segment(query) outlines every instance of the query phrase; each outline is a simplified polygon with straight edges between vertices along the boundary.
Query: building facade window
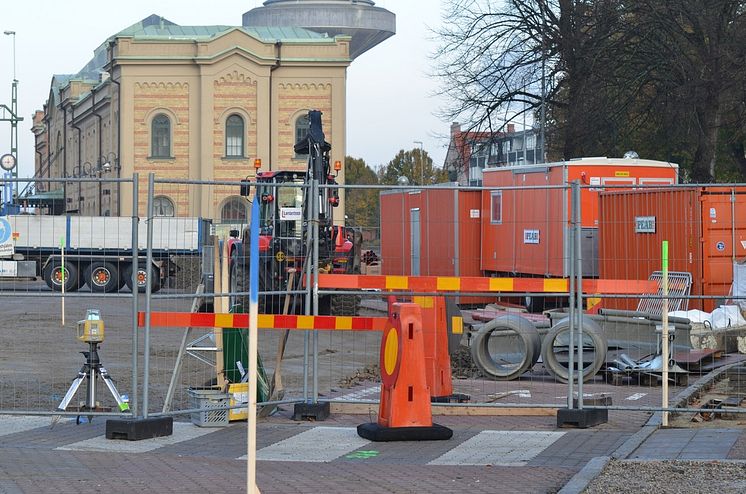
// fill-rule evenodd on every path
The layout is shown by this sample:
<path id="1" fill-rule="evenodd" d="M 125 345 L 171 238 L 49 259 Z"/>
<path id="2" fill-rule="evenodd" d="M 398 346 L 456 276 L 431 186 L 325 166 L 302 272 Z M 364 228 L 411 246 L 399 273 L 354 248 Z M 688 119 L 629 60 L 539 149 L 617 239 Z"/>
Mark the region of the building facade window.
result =
<path id="1" fill-rule="evenodd" d="M 222 207 L 221 212 L 221 221 L 224 223 L 247 223 L 248 214 L 246 201 L 239 197 L 232 197 L 227 200 Z"/>
<path id="2" fill-rule="evenodd" d="M 491 194 L 491 201 L 490 210 L 491 214 L 490 221 L 491 224 L 502 224 L 502 191 L 492 191 Z"/>
<path id="3" fill-rule="evenodd" d="M 153 119 L 151 125 L 151 157 L 156 158 L 171 158 L 171 123 L 169 117 L 164 114 L 158 114 Z"/>
<path id="4" fill-rule="evenodd" d="M 487 164 L 491 147 L 489 143 L 478 143 L 476 142 L 472 144 L 472 153 L 469 160 L 469 186 L 482 186 L 483 171 Z"/>
<path id="5" fill-rule="evenodd" d="M 310 128 L 310 123 L 307 114 L 304 114 L 296 119 L 295 124 L 295 144 L 307 138 L 308 133 Z M 308 154 L 303 154 L 295 153 L 295 158 L 298 159 L 306 158 Z"/>
<path id="6" fill-rule="evenodd" d="M 175 216 L 175 209 L 174 204 L 172 200 L 165 196 L 157 196 L 153 198 L 153 212 L 154 216 L 167 217 L 171 217 Z"/>
<path id="7" fill-rule="evenodd" d="M 526 138 L 527 146 L 526 144 L 527 149 L 534 149 L 536 146 L 536 135 L 532 133 L 533 134 L 528 134 Z"/>
<path id="8" fill-rule="evenodd" d="M 227 118 L 225 126 L 225 137 L 226 141 L 225 156 L 231 158 L 244 158 L 244 121 L 241 116 L 234 114 Z"/>

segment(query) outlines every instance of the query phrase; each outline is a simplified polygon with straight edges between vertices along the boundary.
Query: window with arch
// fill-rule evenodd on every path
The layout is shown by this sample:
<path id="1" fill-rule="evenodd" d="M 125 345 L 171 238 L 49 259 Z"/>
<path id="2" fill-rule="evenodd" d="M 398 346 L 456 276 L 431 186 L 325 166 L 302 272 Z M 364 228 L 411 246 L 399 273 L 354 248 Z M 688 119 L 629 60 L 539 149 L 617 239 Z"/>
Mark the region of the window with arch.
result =
<path id="1" fill-rule="evenodd" d="M 175 216 L 175 209 L 173 201 L 169 198 L 165 196 L 156 196 L 153 200 L 153 212 L 154 216 L 167 217 L 171 217 Z"/>
<path id="2" fill-rule="evenodd" d="M 161 113 L 154 117 L 151 124 L 151 157 L 156 158 L 171 158 L 171 122 L 168 116 Z"/>
<path id="3" fill-rule="evenodd" d="M 225 153 L 226 157 L 235 158 L 244 158 L 244 120 L 240 115 L 232 114 L 227 118 L 225 126 Z"/>
<path id="4" fill-rule="evenodd" d="M 295 122 L 295 144 L 303 140 L 307 137 L 310 127 L 310 124 L 307 113 L 298 117 Z M 295 158 L 298 159 L 307 157 L 307 154 L 303 154 L 295 153 Z"/>
<path id="5" fill-rule="evenodd" d="M 221 221 L 225 223 L 247 223 L 248 215 L 248 210 L 246 201 L 239 197 L 232 197 L 227 200 L 222 207 L 221 212 Z"/>

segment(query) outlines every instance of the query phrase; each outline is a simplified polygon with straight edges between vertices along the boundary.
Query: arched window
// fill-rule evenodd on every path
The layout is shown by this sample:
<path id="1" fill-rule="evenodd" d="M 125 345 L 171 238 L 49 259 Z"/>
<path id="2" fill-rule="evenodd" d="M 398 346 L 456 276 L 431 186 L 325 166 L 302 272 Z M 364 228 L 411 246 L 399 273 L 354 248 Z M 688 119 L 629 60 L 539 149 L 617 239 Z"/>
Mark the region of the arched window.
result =
<path id="1" fill-rule="evenodd" d="M 156 158 L 171 158 L 171 123 L 169 117 L 164 114 L 158 114 L 153 119 L 151 125 L 151 157 Z"/>
<path id="2" fill-rule="evenodd" d="M 303 140 L 307 137 L 309 131 L 310 125 L 307 114 L 304 114 L 296 119 L 295 124 L 295 144 Z M 295 158 L 298 159 L 306 158 L 308 154 L 303 154 L 295 153 Z"/>
<path id="3" fill-rule="evenodd" d="M 246 201 L 239 197 L 232 197 L 225 202 L 221 210 L 221 221 L 225 223 L 247 223 L 248 213 Z"/>
<path id="4" fill-rule="evenodd" d="M 225 153 L 226 157 L 239 158 L 244 157 L 244 121 L 241 116 L 234 114 L 227 118 L 225 126 L 225 136 L 226 144 Z"/>
<path id="5" fill-rule="evenodd" d="M 174 204 L 172 200 L 165 196 L 156 196 L 153 200 L 153 212 L 154 216 L 169 217 L 175 216 L 175 211 Z"/>

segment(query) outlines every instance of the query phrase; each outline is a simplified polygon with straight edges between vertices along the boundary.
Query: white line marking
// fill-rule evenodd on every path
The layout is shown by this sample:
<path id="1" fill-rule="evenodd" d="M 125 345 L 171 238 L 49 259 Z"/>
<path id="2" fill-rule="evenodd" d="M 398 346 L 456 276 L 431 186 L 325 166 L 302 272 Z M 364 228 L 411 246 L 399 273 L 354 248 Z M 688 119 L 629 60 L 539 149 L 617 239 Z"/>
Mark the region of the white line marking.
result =
<path id="1" fill-rule="evenodd" d="M 638 400 L 647 395 L 647 393 L 636 393 L 626 398 L 626 400 Z"/>
<path id="2" fill-rule="evenodd" d="M 544 431 L 483 431 L 452 449 L 428 464 L 434 465 L 486 465 L 509 466 L 523 466 L 566 433 L 562 432 Z"/>
<path id="3" fill-rule="evenodd" d="M 60 450 L 91 451 L 111 452 L 134 453 L 142 453 L 152 451 L 170 445 L 196 438 L 216 431 L 219 428 L 200 428 L 190 423 L 178 422 L 173 422 L 173 435 L 135 441 L 123 440 L 109 440 L 104 436 L 100 436 L 59 447 L 55 449 Z"/>
<path id="4" fill-rule="evenodd" d="M 358 436 L 356 427 L 315 427 L 311 429 L 257 451 L 257 460 L 264 461 L 313 462 L 330 462 L 335 459 L 367 445 L 369 441 Z M 246 459 L 246 454 L 238 459 Z"/>

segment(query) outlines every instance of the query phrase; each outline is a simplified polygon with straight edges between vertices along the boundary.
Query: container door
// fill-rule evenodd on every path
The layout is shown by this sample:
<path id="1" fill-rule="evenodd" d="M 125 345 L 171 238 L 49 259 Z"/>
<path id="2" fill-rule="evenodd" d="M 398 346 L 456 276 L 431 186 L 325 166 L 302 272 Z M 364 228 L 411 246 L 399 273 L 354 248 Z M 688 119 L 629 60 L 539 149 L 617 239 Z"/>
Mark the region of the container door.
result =
<path id="1" fill-rule="evenodd" d="M 414 208 L 410 210 L 410 232 L 411 276 L 420 276 L 421 243 L 420 232 L 420 208 Z"/>

